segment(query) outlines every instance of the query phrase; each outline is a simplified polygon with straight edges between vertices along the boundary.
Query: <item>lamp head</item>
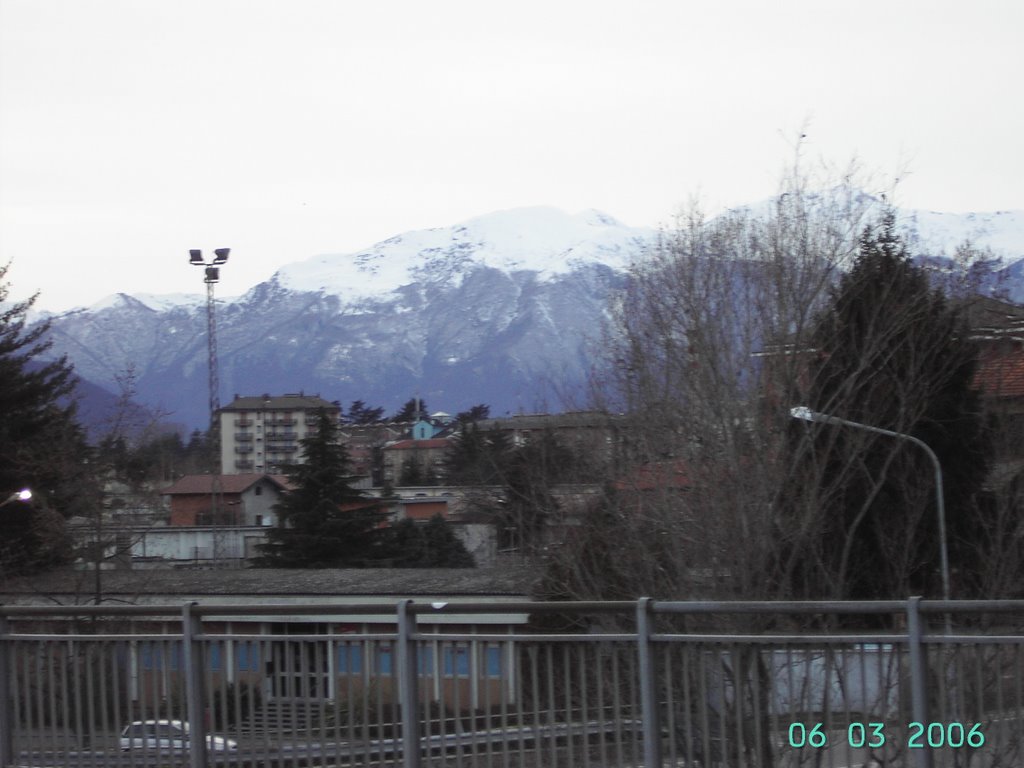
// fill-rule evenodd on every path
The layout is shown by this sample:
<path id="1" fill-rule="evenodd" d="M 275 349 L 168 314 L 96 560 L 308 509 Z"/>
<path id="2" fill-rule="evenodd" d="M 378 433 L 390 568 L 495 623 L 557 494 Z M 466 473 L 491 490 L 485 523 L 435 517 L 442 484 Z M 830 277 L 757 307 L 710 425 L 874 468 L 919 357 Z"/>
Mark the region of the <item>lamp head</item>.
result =
<path id="1" fill-rule="evenodd" d="M 809 407 L 803 406 L 799 406 L 791 408 L 790 413 L 791 417 L 797 419 L 811 422 L 815 421 L 815 414 Z"/>
<path id="2" fill-rule="evenodd" d="M 201 250 L 193 249 L 189 251 L 191 264 L 203 264 L 203 259 Z"/>
<path id="3" fill-rule="evenodd" d="M 218 265 L 226 263 L 230 252 L 230 248 L 219 248 L 214 250 L 215 258 L 213 263 Z"/>
<path id="4" fill-rule="evenodd" d="M 26 502 L 32 498 L 32 493 L 30 489 L 27 488 L 13 493 L 0 503 L 0 507 L 7 505 L 16 501 Z"/>
<path id="5" fill-rule="evenodd" d="M 219 268 L 211 266 L 206 268 L 205 273 L 205 278 L 204 282 L 209 283 L 214 283 L 218 282 L 219 278 Z"/>

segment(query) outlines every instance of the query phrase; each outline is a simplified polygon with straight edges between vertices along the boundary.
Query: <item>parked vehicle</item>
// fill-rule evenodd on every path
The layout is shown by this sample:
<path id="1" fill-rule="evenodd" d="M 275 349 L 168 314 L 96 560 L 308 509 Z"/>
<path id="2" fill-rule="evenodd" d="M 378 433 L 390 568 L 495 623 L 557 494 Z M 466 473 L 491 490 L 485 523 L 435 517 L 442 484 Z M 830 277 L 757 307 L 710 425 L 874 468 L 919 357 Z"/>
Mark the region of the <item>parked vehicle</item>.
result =
<path id="1" fill-rule="evenodd" d="M 166 752 L 186 751 L 190 748 L 189 724 L 179 720 L 147 720 L 133 722 L 123 729 L 120 739 L 120 747 L 122 751 L 139 750 Z M 237 741 L 211 734 L 206 737 L 209 751 L 224 752 L 237 750 Z"/>

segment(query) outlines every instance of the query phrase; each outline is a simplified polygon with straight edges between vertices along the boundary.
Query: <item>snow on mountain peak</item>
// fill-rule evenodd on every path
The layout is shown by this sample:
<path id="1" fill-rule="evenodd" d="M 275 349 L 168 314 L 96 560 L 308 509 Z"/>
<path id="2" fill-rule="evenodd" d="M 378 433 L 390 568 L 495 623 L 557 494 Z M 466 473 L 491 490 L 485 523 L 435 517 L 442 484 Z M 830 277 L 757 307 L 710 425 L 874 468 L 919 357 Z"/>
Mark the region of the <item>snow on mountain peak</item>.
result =
<path id="1" fill-rule="evenodd" d="M 472 218 L 453 226 L 412 231 L 388 239 L 355 254 L 324 254 L 283 268 L 274 276 L 282 287 L 302 291 L 319 291 L 348 299 L 389 294 L 404 285 L 420 281 L 458 283 L 466 272 L 477 266 L 492 267 L 506 272 L 535 271 L 541 279 L 568 272 L 582 262 L 600 262 L 617 269 L 624 269 L 644 245 L 652 241 L 656 233 L 653 229 L 628 227 L 600 211 L 588 210 L 572 215 L 552 207 L 540 206 L 505 210 Z"/>
<path id="2" fill-rule="evenodd" d="M 200 294 L 129 294 L 118 292 L 107 296 L 86 308 L 91 312 L 99 312 L 104 310 L 130 307 L 134 304 L 140 304 L 154 311 L 161 312 L 176 308 L 183 308 L 190 309 L 205 303 L 206 297 Z"/>
<path id="3" fill-rule="evenodd" d="M 288 290 L 317 292 L 337 296 L 345 303 L 386 298 L 410 283 L 458 286 L 465 275 L 482 266 L 509 273 L 531 271 L 542 281 L 569 272 L 584 263 L 601 263 L 621 272 L 646 248 L 656 242 L 657 232 L 654 228 L 629 227 L 602 212 L 590 208 L 572 215 L 549 205 L 502 210 L 471 218 L 452 226 L 411 231 L 397 235 L 353 254 L 323 254 L 281 268 L 273 279 Z M 948 214 L 902 209 L 899 222 L 911 237 L 912 250 L 925 250 L 934 255 L 950 252 L 968 236 L 979 247 L 990 247 L 1008 263 L 1024 256 L 1020 246 L 1024 239 L 1024 212 L 1015 211 L 981 214 Z M 757 215 L 761 207 L 767 213 L 774 202 L 744 207 Z"/>
<path id="4" fill-rule="evenodd" d="M 902 212 L 901 219 L 914 234 L 915 250 L 923 250 L 932 253 L 951 253 L 960 244 L 968 240 L 976 246 L 992 249 L 993 253 L 1008 262 L 1015 261 L 1024 257 L 1024 211 L 1003 211 L 960 214 L 911 209 Z"/>

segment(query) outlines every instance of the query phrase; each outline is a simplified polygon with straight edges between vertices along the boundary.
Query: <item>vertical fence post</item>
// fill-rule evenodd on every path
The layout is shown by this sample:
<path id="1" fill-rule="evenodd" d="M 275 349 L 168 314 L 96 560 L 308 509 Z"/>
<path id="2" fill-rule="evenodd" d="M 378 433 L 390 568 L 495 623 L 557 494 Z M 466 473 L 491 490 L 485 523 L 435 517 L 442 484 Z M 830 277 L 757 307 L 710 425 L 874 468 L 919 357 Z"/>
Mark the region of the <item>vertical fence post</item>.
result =
<path id="1" fill-rule="evenodd" d="M 421 768 L 421 748 L 419 730 L 418 694 L 417 685 L 418 681 L 417 652 L 416 642 L 412 636 L 416 629 L 416 617 L 408 609 L 413 600 L 403 600 L 397 604 L 397 652 L 399 677 L 398 681 L 402 739 L 403 768 Z"/>
<path id="2" fill-rule="evenodd" d="M 919 607 L 921 597 L 910 597 L 907 602 L 907 635 L 910 661 L 912 708 L 912 717 L 917 722 L 928 726 L 927 676 L 928 672 L 927 659 L 927 651 L 923 641 L 923 629 Z M 920 768 L 933 768 L 933 751 L 928 747 L 916 751 L 918 756 L 917 763 Z"/>
<path id="3" fill-rule="evenodd" d="M 8 619 L 4 616 L 0 616 L 0 766 L 14 765 L 13 734 L 13 713 L 16 707 L 11 694 L 12 688 L 10 677 L 11 671 L 9 661 L 11 654 L 11 647 L 7 641 L 9 630 Z"/>
<path id="4" fill-rule="evenodd" d="M 189 768 L 205 768 L 207 757 L 207 727 L 203 688 L 204 676 L 204 656 L 202 641 L 198 639 L 202 629 L 200 618 L 193 613 L 196 602 L 185 603 L 182 610 L 182 644 L 184 675 L 186 690 L 186 710 L 189 726 Z"/>
<path id="5" fill-rule="evenodd" d="M 651 643 L 651 599 L 646 597 L 638 600 L 636 610 L 638 669 L 641 697 L 642 729 L 644 745 L 644 768 L 661 768 L 661 738 L 658 707 L 657 684 L 654 655 Z"/>

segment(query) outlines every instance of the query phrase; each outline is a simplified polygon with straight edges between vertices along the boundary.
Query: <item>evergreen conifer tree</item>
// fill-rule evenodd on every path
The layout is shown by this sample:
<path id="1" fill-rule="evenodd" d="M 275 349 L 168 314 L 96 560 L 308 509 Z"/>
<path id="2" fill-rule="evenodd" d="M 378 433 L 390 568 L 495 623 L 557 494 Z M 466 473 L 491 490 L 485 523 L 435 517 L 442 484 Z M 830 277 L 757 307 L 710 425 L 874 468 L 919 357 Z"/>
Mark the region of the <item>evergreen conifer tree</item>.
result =
<path id="1" fill-rule="evenodd" d="M 511 451 L 511 442 L 506 434 L 495 429 L 481 430 L 475 422 L 470 422 L 464 425 L 456 437 L 449 443 L 444 458 L 445 476 L 450 483 L 464 485 L 484 485 L 500 483 L 503 478 L 503 468 Z"/>
<path id="2" fill-rule="evenodd" d="M 415 421 L 423 417 L 427 412 L 427 407 L 425 401 L 414 397 L 409 399 L 389 420 L 393 422 L 410 422 Z"/>
<path id="3" fill-rule="evenodd" d="M 436 514 L 423 526 L 423 535 L 425 554 L 423 567 L 452 568 L 467 568 L 474 567 L 475 563 L 474 558 L 457 536 L 449 523 L 440 514 Z"/>
<path id="4" fill-rule="evenodd" d="M 343 419 L 347 424 L 360 425 L 374 424 L 382 421 L 384 412 L 383 407 L 369 407 L 361 400 L 356 400 L 351 403 L 348 412 Z"/>
<path id="5" fill-rule="evenodd" d="M 91 516 L 97 509 L 98 487 L 89 470 L 90 453 L 83 431 L 76 420 L 73 371 L 65 358 L 44 361 L 51 343 L 46 340 L 47 322 L 27 330 L 27 314 L 36 299 L 7 304 L 10 287 L 4 280 L 8 267 L 1 266 L 0 275 L 0 321 L 0 497 L 5 498 L 14 491 L 28 487 L 33 493 L 31 503 L 10 503 L 1 510 L 3 535 L 0 541 L 0 574 L 28 573 L 67 562 L 73 556 L 63 521 L 70 516 Z"/>
<path id="6" fill-rule="evenodd" d="M 443 516 L 437 514 L 424 524 L 419 524 L 408 518 L 401 520 L 389 529 L 389 535 L 393 566 L 401 568 L 471 568 L 475 566 L 475 561 L 472 555 L 457 536 L 449 523 Z"/>
<path id="7" fill-rule="evenodd" d="M 268 531 L 268 539 L 258 564 L 267 567 L 308 568 L 367 566 L 383 556 L 380 525 L 385 514 L 377 501 L 366 497 L 350 485 L 348 452 L 338 440 L 338 426 L 322 408 L 318 413 L 316 428 L 301 443 L 305 462 L 291 466 L 285 471 L 292 487 L 275 508 L 279 523 Z"/>
<path id="8" fill-rule="evenodd" d="M 804 403 L 819 412 L 916 437 L 933 449 L 942 466 L 950 558 L 957 577 L 954 592 L 964 596 L 983 546 L 985 527 L 979 519 L 978 501 L 987 469 L 988 450 L 979 396 L 972 384 L 977 355 L 960 317 L 938 290 L 931 289 L 926 272 L 914 264 L 895 228 L 894 216 L 888 212 L 877 227 L 864 231 L 855 264 L 834 289 L 831 303 L 818 322 Z M 789 512 L 779 533 L 785 552 L 783 568 L 797 597 L 856 599 L 904 598 L 909 594 L 940 595 L 940 557 L 935 478 L 927 453 L 910 442 L 849 427 L 792 422 L 792 477 L 783 490 Z"/>

